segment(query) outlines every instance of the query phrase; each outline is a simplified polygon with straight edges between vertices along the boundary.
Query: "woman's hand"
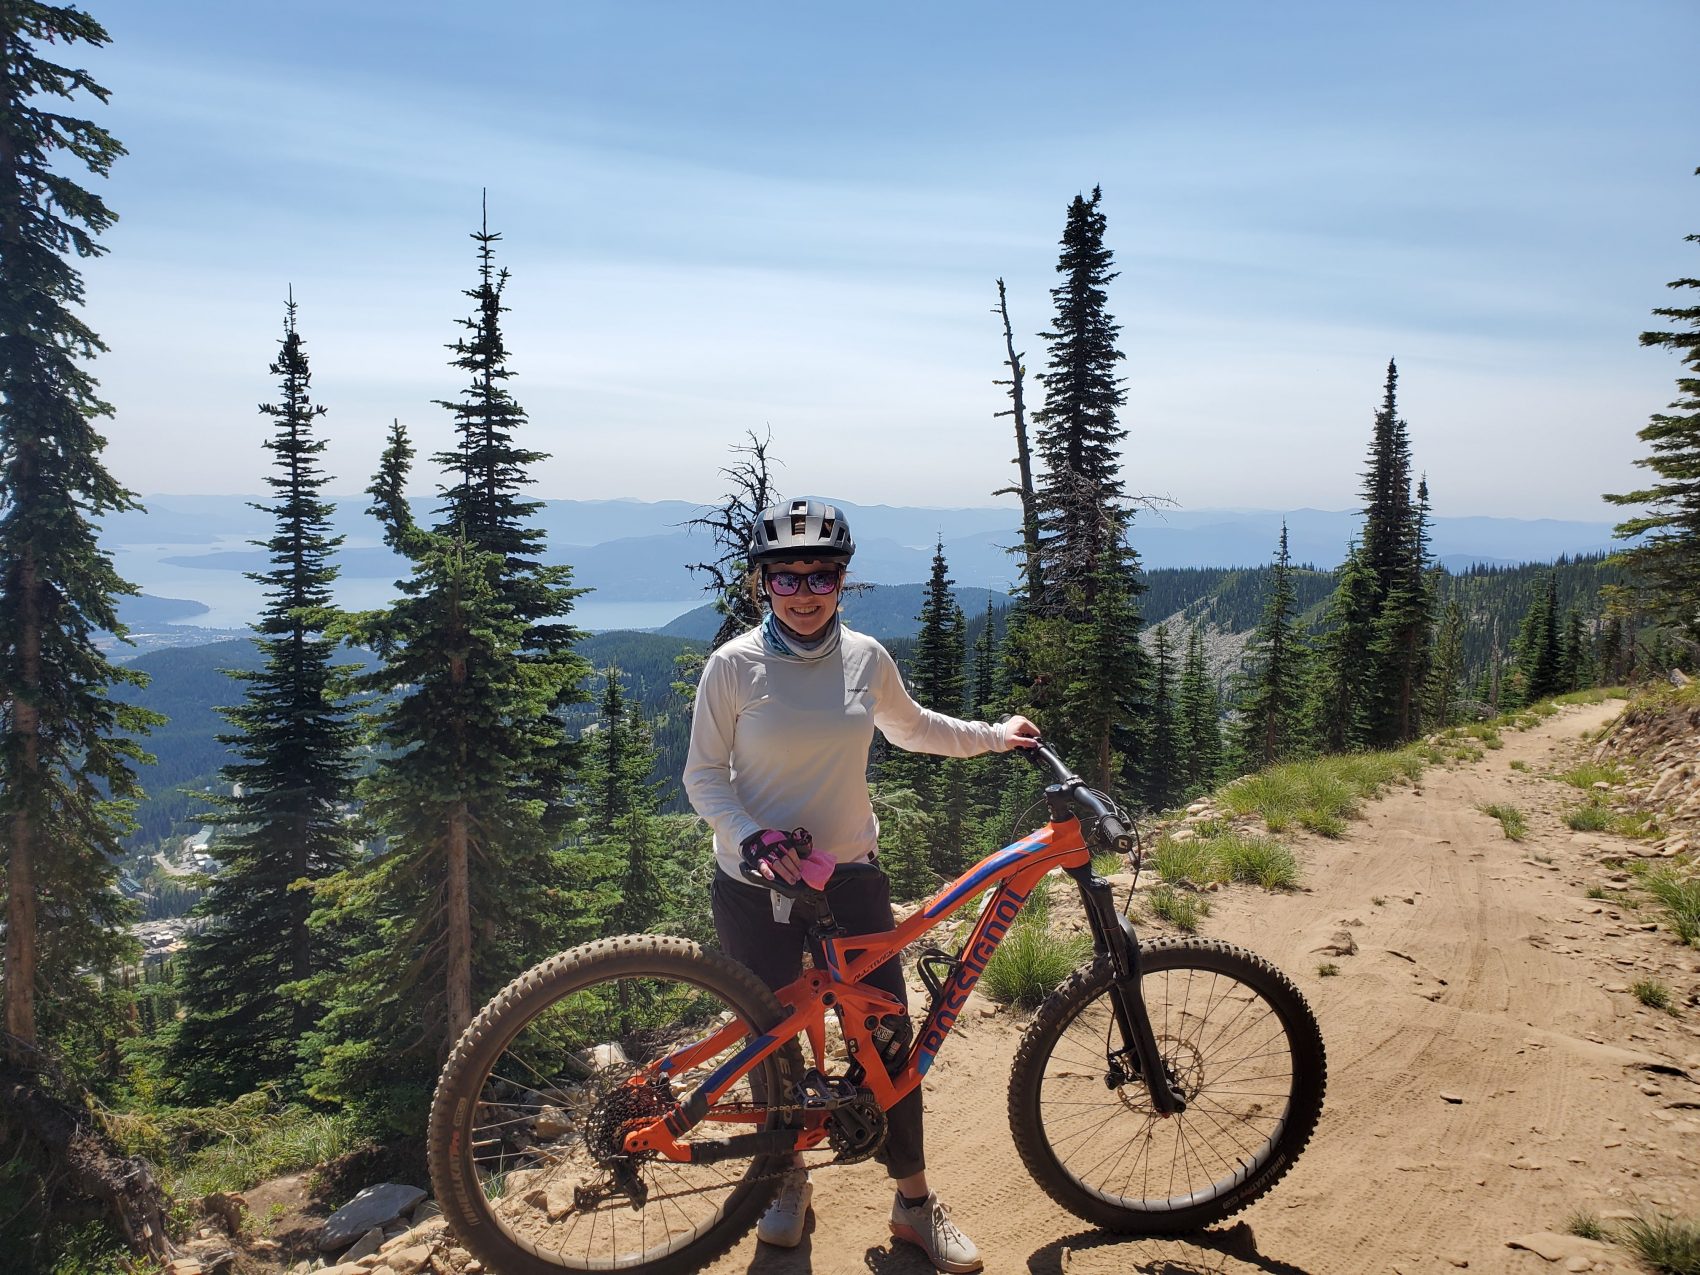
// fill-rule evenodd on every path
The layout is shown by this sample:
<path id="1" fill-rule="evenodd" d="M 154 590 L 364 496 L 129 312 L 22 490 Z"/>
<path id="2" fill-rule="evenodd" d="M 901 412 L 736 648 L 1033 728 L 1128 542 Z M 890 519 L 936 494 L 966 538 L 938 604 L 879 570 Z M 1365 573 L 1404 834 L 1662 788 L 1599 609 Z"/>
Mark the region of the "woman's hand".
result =
<path id="1" fill-rule="evenodd" d="M 1003 745 L 1005 750 L 1033 747 L 1040 737 L 1041 732 L 1029 719 L 1019 715 L 1014 715 L 999 723 L 999 728 L 1003 733 Z"/>
<path id="2" fill-rule="evenodd" d="M 740 847 L 743 858 L 765 878 L 794 884 L 802 878 L 801 858 L 808 857 L 812 848 L 812 839 L 804 828 L 789 831 L 778 829 L 763 829 L 745 838 Z"/>

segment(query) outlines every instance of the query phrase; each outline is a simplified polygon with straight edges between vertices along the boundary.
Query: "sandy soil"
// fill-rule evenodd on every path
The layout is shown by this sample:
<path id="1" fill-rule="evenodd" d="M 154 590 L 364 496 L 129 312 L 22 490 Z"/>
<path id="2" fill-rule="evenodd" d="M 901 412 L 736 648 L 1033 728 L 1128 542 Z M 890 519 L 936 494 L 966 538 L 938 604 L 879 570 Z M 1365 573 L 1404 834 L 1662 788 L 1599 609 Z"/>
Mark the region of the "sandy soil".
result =
<path id="1" fill-rule="evenodd" d="M 1283 967 L 1315 1007 L 1329 1050 L 1330 1089 L 1320 1128 L 1296 1168 L 1269 1196 L 1214 1232 L 1185 1241 L 1126 1239 L 1097 1233 L 1053 1205 L 1028 1179 L 1015 1154 L 1004 1109 L 1008 1067 L 1023 1024 L 1016 1015 L 968 1013 L 927 1082 L 931 1180 L 985 1254 L 987 1271 L 1102 1272 L 1514 1272 L 1637 1269 L 1621 1251 L 1572 1239 L 1535 1241 L 1548 1257 L 1507 1242 L 1558 1231 L 1577 1208 L 1623 1217 L 1639 1207 L 1692 1214 L 1700 1210 L 1700 1076 L 1700 1012 L 1688 1003 L 1700 983 L 1700 952 L 1682 948 L 1650 916 L 1614 902 L 1624 882 L 1598 860 L 1627 848 L 1604 834 L 1572 834 L 1559 818 L 1579 794 L 1544 776 L 1580 753 L 1580 734 L 1607 721 L 1621 704 L 1567 710 L 1463 768 L 1430 770 L 1419 788 L 1395 790 L 1340 840 L 1300 839 L 1304 891 L 1281 896 L 1238 888 L 1221 894 L 1201 933 L 1248 946 Z M 888 1239 L 889 1190 L 876 1164 L 818 1172 L 811 1232 L 800 1249 L 783 1252 L 746 1240 L 711 1271 L 916 1273 L 931 1269 L 914 1249 Z M 1639 977 L 1659 977 L 1676 993 L 1677 1016 L 1641 1007 L 1628 988 Z M 1513 844 L 1479 805 L 1510 802 L 1529 815 L 1528 840 Z M 1356 940 L 1355 956 L 1321 954 L 1341 930 Z M 1601 884 L 1615 898 L 1588 900 L 1588 886 Z M 1340 966 L 1337 977 L 1318 976 L 1323 960 Z"/>

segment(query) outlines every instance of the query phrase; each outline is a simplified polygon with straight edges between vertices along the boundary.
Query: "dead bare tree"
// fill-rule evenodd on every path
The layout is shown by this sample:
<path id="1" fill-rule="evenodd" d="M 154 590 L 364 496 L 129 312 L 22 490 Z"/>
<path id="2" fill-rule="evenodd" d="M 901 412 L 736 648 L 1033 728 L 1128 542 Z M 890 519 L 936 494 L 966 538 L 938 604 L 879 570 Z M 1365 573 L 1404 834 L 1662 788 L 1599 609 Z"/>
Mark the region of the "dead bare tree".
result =
<path id="1" fill-rule="evenodd" d="M 997 313 L 1001 316 L 1006 346 L 1006 364 L 1012 371 L 1008 380 L 994 380 L 994 384 L 1009 386 L 1011 408 L 995 413 L 995 417 L 1012 416 L 1017 450 L 1015 461 L 1018 467 L 1019 485 L 998 489 L 992 495 L 1017 494 L 1022 506 L 1022 551 L 1025 561 L 1025 587 L 1030 602 L 1036 604 L 1040 598 L 1041 586 L 1039 558 L 1039 522 L 1032 474 L 1031 453 L 1028 441 L 1024 400 L 1024 354 L 1018 354 L 1014 347 L 1011 323 L 1008 313 L 1005 282 L 1001 277 L 996 280 L 998 295 Z"/>
<path id="2" fill-rule="evenodd" d="M 747 554 L 757 516 L 777 499 L 770 467 L 771 430 L 758 437 L 754 430 L 746 431 L 747 443 L 735 444 L 731 449 L 737 459 L 719 471 L 730 485 L 722 503 L 685 522 L 687 527 L 706 529 L 719 553 L 712 561 L 689 564 L 688 569 L 707 575 L 705 589 L 715 592 L 715 606 L 723 619 L 711 643 L 711 650 L 762 621 L 761 607 L 746 587 L 749 569 Z"/>

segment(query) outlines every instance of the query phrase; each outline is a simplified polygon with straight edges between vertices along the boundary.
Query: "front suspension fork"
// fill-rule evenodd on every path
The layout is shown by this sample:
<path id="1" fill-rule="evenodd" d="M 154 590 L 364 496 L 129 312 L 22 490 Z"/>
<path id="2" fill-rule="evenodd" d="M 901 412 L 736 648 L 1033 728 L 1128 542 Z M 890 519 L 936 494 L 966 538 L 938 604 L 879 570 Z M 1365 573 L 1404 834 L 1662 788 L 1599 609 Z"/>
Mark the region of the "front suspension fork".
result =
<path id="1" fill-rule="evenodd" d="M 1087 867 L 1064 869 L 1080 887 L 1097 954 L 1110 961 L 1114 977 L 1109 994 L 1124 1052 L 1131 1050 L 1156 1112 L 1164 1116 L 1179 1114 L 1187 1108 L 1185 1096 L 1173 1083 L 1163 1063 L 1141 989 L 1140 948 L 1131 924 L 1115 907 L 1110 885 Z"/>

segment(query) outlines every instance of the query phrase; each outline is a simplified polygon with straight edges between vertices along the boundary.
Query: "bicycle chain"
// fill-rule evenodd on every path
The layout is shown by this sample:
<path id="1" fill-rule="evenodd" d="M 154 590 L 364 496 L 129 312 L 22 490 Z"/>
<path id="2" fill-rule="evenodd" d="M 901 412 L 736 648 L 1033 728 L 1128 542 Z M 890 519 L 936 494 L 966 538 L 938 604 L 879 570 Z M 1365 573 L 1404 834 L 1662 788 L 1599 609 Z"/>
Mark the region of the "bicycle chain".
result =
<path id="1" fill-rule="evenodd" d="M 793 1104 L 784 1105 L 749 1103 L 716 1103 L 714 1112 L 736 1115 L 756 1115 L 766 1113 L 777 1113 L 783 1116 L 802 1115 L 811 1109 Z M 727 1189 L 727 1182 L 721 1181 L 699 1187 L 679 1189 L 662 1194 L 647 1195 L 646 1199 L 667 1200 Z M 776 1171 L 757 1176 L 740 1179 L 740 1183 L 761 1183 L 781 1179 L 793 1170 L 791 1165 Z M 804 1166 L 806 1168 L 823 1168 L 840 1163 L 855 1163 L 855 1160 L 841 1160 L 836 1157 Z M 603 1199 L 610 1199 L 620 1193 L 612 1189 Z"/>

